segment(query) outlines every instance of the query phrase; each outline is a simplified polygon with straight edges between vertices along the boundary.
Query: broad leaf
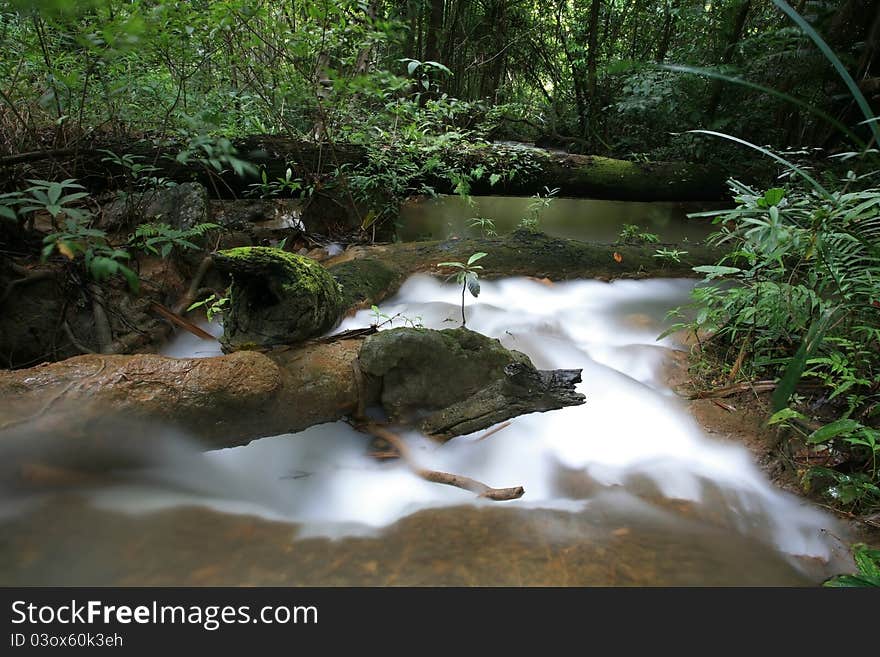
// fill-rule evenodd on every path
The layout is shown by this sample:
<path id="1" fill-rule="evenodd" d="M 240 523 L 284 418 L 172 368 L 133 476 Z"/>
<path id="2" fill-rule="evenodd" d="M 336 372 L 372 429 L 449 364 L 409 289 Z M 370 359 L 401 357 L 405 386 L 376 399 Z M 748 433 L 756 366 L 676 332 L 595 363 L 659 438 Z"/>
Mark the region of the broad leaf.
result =
<path id="1" fill-rule="evenodd" d="M 807 437 L 806 441 L 810 444 L 818 444 L 826 442 L 838 436 L 850 433 L 862 426 L 859 423 L 851 419 L 839 419 L 826 425 L 815 431 Z"/>
<path id="2" fill-rule="evenodd" d="M 698 266 L 691 268 L 696 272 L 706 274 L 708 278 L 712 279 L 717 277 L 739 273 L 742 271 L 740 268 L 717 265 L 706 265 L 702 266 Z"/>

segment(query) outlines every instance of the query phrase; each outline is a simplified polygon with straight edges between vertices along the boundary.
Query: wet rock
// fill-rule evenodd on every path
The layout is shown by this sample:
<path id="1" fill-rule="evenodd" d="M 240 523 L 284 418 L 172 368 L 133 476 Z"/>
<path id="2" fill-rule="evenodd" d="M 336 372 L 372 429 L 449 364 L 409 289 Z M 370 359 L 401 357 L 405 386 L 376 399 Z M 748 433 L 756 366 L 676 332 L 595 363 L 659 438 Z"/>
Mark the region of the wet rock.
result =
<path id="1" fill-rule="evenodd" d="M 344 309 L 342 293 L 339 284 L 322 266 L 313 260 L 275 248 L 267 247 L 242 247 L 219 252 L 214 257 L 215 264 L 220 270 L 231 274 L 230 308 L 224 320 L 224 334 L 221 340 L 225 351 L 230 351 L 284 344 L 294 344 L 322 334 L 337 324 Z"/>
<path id="2" fill-rule="evenodd" d="M 532 367 L 528 357 L 520 352 L 508 350 L 497 340 L 463 328 L 438 331 L 406 328 L 400 328 L 383 331 L 366 339 L 360 352 L 359 360 L 362 371 L 373 377 L 382 379 L 381 403 L 391 418 L 397 420 L 409 419 L 423 411 L 438 410 L 460 402 L 500 379 L 506 378 L 504 368 L 512 363 L 521 363 Z"/>
<path id="3" fill-rule="evenodd" d="M 161 188 L 145 192 L 128 194 L 103 206 L 100 226 L 106 230 L 117 230 L 126 226 L 149 222 L 165 223 L 177 229 L 187 230 L 196 225 L 210 221 L 210 215 L 207 189 L 199 183 L 191 182 L 165 188 Z"/>

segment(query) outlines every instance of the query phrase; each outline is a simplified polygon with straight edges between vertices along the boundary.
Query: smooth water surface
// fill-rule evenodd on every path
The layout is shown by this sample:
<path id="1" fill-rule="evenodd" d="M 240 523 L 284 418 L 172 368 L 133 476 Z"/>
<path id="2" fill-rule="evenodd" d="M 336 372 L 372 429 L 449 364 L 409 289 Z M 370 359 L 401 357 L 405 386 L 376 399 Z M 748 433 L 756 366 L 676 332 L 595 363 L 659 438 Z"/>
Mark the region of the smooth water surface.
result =
<path id="1" fill-rule="evenodd" d="M 625 224 L 637 225 L 645 232 L 655 234 L 663 243 L 700 242 L 714 230 L 709 218 L 687 218 L 686 214 L 707 209 L 705 204 L 662 202 L 630 202 L 590 199 L 556 198 L 539 215 L 540 230 L 555 237 L 615 243 Z M 440 196 L 435 198 L 411 201 L 402 208 L 397 235 L 404 241 L 427 239 L 443 239 L 453 236 L 480 236 L 485 229 L 471 224 L 471 218 L 479 217 L 491 220 L 497 233 L 502 234 L 515 229 L 523 217 L 529 216 L 529 205 L 534 199 L 519 197 L 485 196 L 466 199 L 458 196 Z"/>

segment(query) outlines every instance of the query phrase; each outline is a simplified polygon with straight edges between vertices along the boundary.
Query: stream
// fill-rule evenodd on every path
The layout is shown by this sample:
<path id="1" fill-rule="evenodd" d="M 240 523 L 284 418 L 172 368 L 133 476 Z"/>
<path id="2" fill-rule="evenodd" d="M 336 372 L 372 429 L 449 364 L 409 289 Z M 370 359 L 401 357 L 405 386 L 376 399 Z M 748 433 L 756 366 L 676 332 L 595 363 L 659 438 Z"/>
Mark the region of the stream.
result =
<path id="1" fill-rule="evenodd" d="M 401 462 L 376 460 L 367 455 L 367 439 L 343 423 L 321 425 L 297 434 L 262 439 L 240 448 L 203 452 L 187 437 L 157 426 L 147 430 L 167 433 L 160 462 L 130 474 L 38 495 L 5 495 L 0 512 L 0 583 L 7 585 L 735 585 L 812 585 L 845 567 L 847 550 L 837 521 L 799 498 L 775 489 L 745 448 L 706 436 L 668 386 L 664 374 L 669 350 L 682 349 L 673 336 L 659 341 L 669 309 L 687 301 L 694 280 L 576 281 L 552 284 L 522 277 L 483 282 L 479 299 L 467 298 L 467 325 L 529 355 L 538 368 L 582 368 L 585 405 L 515 418 L 507 427 L 482 440 L 482 432 L 438 446 L 413 433 L 405 436 L 421 466 L 470 476 L 493 486 L 525 486 L 522 499 L 500 503 L 478 500 L 468 492 L 419 480 Z M 410 278 L 398 293 L 380 306 L 383 314 L 396 317 L 393 327 L 415 322 L 431 328 L 453 328 L 460 323 L 460 287 L 421 275 Z M 220 353 L 215 345 L 182 332 L 163 349 L 165 355 L 206 357 Z M 373 323 L 372 312 L 362 311 L 344 321 L 336 332 Z M 491 253 L 481 263 L 491 270 Z"/>

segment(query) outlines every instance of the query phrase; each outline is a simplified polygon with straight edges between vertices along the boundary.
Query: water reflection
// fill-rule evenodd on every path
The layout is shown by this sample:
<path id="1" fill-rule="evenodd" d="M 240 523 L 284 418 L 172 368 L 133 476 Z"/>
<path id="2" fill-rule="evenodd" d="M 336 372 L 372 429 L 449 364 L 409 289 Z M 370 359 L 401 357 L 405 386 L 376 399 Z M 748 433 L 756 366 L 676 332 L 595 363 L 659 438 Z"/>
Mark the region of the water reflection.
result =
<path id="1" fill-rule="evenodd" d="M 702 241 L 713 229 L 710 219 L 686 218 L 687 213 L 707 210 L 706 204 L 666 202 L 628 202 L 592 199 L 558 198 L 540 214 L 540 229 L 553 237 L 606 242 L 614 242 L 625 224 L 637 224 L 643 231 L 658 235 L 662 242 Z M 467 200 L 457 196 L 442 196 L 434 198 L 410 202 L 402 208 L 397 235 L 404 241 L 427 239 L 444 239 L 453 235 L 479 237 L 482 229 L 470 225 L 468 218 L 479 217 L 492 220 L 498 233 L 502 234 L 515 229 L 523 217 L 527 217 L 530 198 L 493 196 L 472 197 Z"/>

